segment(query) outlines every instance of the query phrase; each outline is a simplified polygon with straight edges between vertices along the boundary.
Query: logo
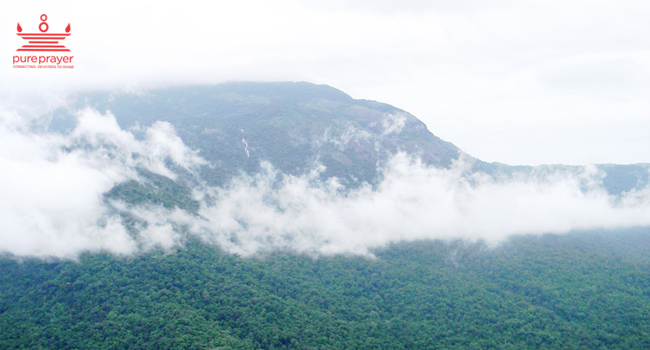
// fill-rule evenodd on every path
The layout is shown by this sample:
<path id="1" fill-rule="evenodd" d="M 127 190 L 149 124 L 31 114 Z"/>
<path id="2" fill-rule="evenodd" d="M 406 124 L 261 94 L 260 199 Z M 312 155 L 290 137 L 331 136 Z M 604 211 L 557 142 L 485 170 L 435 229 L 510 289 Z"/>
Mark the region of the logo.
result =
<path id="1" fill-rule="evenodd" d="M 48 33 L 49 27 L 47 21 L 48 17 L 45 13 L 40 16 L 41 23 L 38 27 L 39 32 L 23 33 L 23 29 L 19 22 L 17 25 L 17 35 L 28 42 L 20 48 L 15 51 L 19 52 L 70 52 L 70 50 L 59 43 L 71 35 L 71 27 L 68 23 L 64 33 Z M 51 54 L 51 55 L 41 54 L 37 55 L 13 55 L 13 68 L 57 68 L 70 69 L 74 68 L 72 61 L 74 56 Z"/>

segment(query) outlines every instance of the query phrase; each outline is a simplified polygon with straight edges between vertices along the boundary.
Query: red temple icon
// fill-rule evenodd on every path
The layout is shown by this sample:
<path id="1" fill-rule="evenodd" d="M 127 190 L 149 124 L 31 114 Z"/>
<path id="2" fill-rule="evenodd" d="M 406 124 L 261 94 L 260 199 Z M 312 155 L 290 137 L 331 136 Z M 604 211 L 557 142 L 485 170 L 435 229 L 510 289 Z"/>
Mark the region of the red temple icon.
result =
<path id="1" fill-rule="evenodd" d="M 65 33 L 47 33 L 49 26 L 46 22 L 48 16 L 44 14 L 40 17 L 42 23 L 38 26 L 40 33 L 22 33 L 22 28 L 18 22 L 17 28 L 17 35 L 21 36 L 23 39 L 28 40 L 28 44 L 24 45 L 16 51 L 71 51 L 64 46 L 58 43 L 70 35 L 70 23 L 65 29 Z"/>

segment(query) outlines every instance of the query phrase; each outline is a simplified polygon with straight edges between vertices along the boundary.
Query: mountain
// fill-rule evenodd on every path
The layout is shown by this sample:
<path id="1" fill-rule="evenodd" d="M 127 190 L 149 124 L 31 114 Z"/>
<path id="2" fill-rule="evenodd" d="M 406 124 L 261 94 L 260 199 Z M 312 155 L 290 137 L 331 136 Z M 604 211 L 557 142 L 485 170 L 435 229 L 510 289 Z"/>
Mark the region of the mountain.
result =
<path id="1" fill-rule="evenodd" d="M 460 157 L 471 164 L 472 170 L 498 177 L 509 177 L 519 174 L 542 176 L 554 171 L 579 172 L 583 167 L 569 166 L 510 166 L 498 163 L 485 163 L 466 154 L 452 144 L 437 137 L 428 130 L 425 124 L 407 112 L 384 103 L 355 99 L 332 87 L 302 82 L 260 83 L 238 82 L 209 86 L 180 87 L 152 90 L 141 93 L 95 93 L 76 96 L 71 108 L 54 111 L 49 128 L 63 132 L 73 130 L 76 118 L 68 112 L 74 108 L 91 107 L 103 112 L 111 111 L 123 129 L 131 129 L 136 126 L 146 127 L 158 121 L 166 121 L 173 125 L 177 133 L 189 147 L 200 150 L 200 155 L 212 164 L 201 169 L 203 179 L 212 185 L 222 185 L 241 172 L 254 173 L 260 170 L 260 161 L 267 161 L 284 173 L 295 175 L 309 173 L 318 163 L 325 167 L 321 178 L 336 177 L 352 187 L 365 183 L 375 184 L 380 181 L 381 170 L 390 156 L 400 151 L 419 158 L 425 164 L 437 167 L 448 167 Z M 649 164 L 621 165 L 605 164 L 596 166 L 604 175 L 601 183 L 611 195 L 645 187 L 649 182 Z"/>
<path id="2" fill-rule="evenodd" d="M 404 111 L 383 103 L 355 99 L 332 87 L 303 83 L 230 83 L 213 86 L 178 87 L 135 93 L 87 93 L 72 97 L 69 104 L 35 121 L 27 140 L 50 146 L 32 169 L 60 170 L 47 183 L 68 185 L 66 191 L 47 192 L 42 185 L 24 196 L 35 202 L 15 200 L 25 231 L 5 223 L 6 237 L 20 248 L 0 252 L 0 349 L 648 349 L 650 345 L 650 230 L 647 225 L 648 164 L 580 166 L 515 166 L 483 162 L 433 135 L 420 120 Z M 34 237 L 57 246 L 29 250 Z M 25 181 L 37 181 L 40 177 L 30 173 Z"/>
<path id="3" fill-rule="evenodd" d="M 178 134 L 188 146 L 200 150 L 200 155 L 215 165 L 213 169 L 203 168 L 205 178 L 212 184 L 222 184 L 241 170 L 251 173 L 259 170 L 260 161 L 265 160 L 287 174 L 299 174 L 310 171 L 316 162 L 325 166 L 324 178 L 335 176 L 352 184 L 377 181 L 379 163 L 385 162 L 389 155 L 402 151 L 419 156 L 425 163 L 440 166 L 447 166 L 462 153 L 457 147 L 431 134 L 423 123 L 408 113 L 392 106 L 372 101 L 354 99 L 342 92 L 328 86 L 305 83 L 229 83 L 213 86 L 197 86 L 148 91 L 141 95 L 100 93 L 78 96 L 76 106 L 90 106 L 102 112 L 111 110 L 122 129 L 129 129 L 136 125 L 147 126 L 157 121 L 167 121 L 174 126 Z M 59 110 L 52 124 L 53 128 L 64 131 L 75 127 L 70 116 Z"/>

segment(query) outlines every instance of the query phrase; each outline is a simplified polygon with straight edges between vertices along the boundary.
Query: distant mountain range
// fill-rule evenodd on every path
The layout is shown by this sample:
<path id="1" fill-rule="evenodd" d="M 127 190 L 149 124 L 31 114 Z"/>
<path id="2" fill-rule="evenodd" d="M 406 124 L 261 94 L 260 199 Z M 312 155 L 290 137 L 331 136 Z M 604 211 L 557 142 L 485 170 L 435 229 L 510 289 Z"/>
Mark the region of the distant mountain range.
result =
<path id="1" fill-rule="evenodd" d="M 338 177 L 345 185 L 356 186 L 363 183 L 376 184 L 380 179 L 382 167 L 391 156 L 400 151 L 420 158 L 424 164 L 440 167 L 448 167 L 460 157 L 470 164 L 472 171 L 489 174 L 497 178 L 521 175 L 545 176 L 555 171 L 578 172 L 584 167 L 555 165 L 541 166 L 510 166 L 498 163 L 487 163 L 470 156 L 451 143 L 438 138 L 427 129 L 426 125 L 408 112 L 384 103 L 355 99 L 335 88 L 303 82 L 260 83 L 237 82 L 210 86 L 178 87 L 147 91 L 141 94 L 104 92 L 84 94 L 75 97 L 73 108 L 92 107 L 102 112 L 111 111 L 123 129 L 132 129 L 136 126 L 148 126 L 157 121 L 166 121 L 172 124 L 186 145 L 200 151 L 199 155 L 211 164 L 201 167 L 201 178 L 212 185 L 222 185 L 241 172 L 253 173 L 259 170 L 261 161 L 267 161 L 284 173 L 298 175 L 309 171 L 319 164 L 326 168 L 321 174 L 322 178 Z M 649 164 L 622 165 L 603 164 L 596 167 L 603 173 L 602 185 L 610 194 L 619 195 L 627 191 L 644 188 L 649 182 Z M 73 130 L 76 120 L 66 108 L 53 112 L 50 128 L 63 132 Z"/>

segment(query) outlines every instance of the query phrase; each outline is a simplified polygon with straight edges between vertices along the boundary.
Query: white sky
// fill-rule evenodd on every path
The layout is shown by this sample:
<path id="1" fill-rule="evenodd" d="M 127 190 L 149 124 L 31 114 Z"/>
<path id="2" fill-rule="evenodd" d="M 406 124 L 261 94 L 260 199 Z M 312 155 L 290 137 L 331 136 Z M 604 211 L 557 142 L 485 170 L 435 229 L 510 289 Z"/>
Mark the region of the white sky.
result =
<path id="1" fill-rule="evenodd" d="M 483 160 L 517 164 L 563 163 L 569 164 L 650 162 L 650 1 L 530 1 L 526 0 L 384 1 L 252 1 L 121 1 L 60 1 L 9 2 L 0 6 L 0 63 L 0 95 L 4 101 L 19 101 L 25 95 L 50 98 L 56 95 L 98 88 L 141 89 L 172 84 L 217 83 L 233 80 L 272 81 L 298 80 L 331 85 L 357 98 L 377 100 L 406 110 L 425 122 L 433 133 Z M 18 21 L 26 32 L 35 31 L 41 14 L 47 14 L 51 32 L 62 31 L 69 22 L 72 35 L 63 42 L 74 54 L 75 70 L 35 70 L 13 69 L 11 63 L 23 41 L 15 34 Z"/>

